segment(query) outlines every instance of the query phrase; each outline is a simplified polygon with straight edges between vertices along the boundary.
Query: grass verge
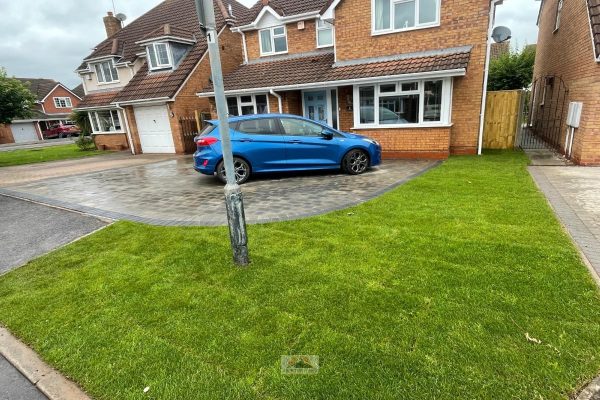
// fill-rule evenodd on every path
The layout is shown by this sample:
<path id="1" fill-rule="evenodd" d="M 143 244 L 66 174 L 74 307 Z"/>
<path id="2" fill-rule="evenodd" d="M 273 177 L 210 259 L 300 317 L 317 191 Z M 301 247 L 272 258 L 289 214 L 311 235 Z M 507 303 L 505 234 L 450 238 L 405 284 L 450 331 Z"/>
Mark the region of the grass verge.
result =
<path id="1" fill-rule="evenodd" d="M 36 163 L 94 156 L 107 153 L 99 150 L 83 151 L 79 149 L 77 145 L 73 144 L 68 144 L 32 149 L 22 149 L 0 152 L 0 167 L 12 166 Z"/>
<path id="2" fill-rule="evenodd" d="M 232 267 L 226 228 L 157 227 L 121 222 L 0 278 L 0 321 L 98 399 L 313 399 L 318 398 L 361 399 L 490 399 L 564 399 L 600 371 L 600 295 L 579 256 L 526 171 L 526 158 L 521 153 L 494 153 L 481 157 L 454 157 L 438 168 L 373 201 L 347 210 L 304 220 L 250 227 L 252 266 L 243 270 Z M 291 354 L 319 355 L 321 364 L 318 375 L 294 376 L 280 374 L 280 356 Z"/>

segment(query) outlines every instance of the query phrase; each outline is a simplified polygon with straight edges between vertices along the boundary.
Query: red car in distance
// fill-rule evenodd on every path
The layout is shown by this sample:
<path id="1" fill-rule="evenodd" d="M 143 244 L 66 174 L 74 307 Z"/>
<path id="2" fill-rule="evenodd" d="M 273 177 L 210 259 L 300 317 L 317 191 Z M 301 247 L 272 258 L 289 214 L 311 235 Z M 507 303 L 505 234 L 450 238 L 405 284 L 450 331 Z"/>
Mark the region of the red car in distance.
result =
<path id="1" fill-rule="evenodd" d="M 79 127 L 74 124 L 59 124 L 53 125 L 50 129 L 43 131 L 44 139 L 63 138 L 79 135 L 80 131 Z"/>

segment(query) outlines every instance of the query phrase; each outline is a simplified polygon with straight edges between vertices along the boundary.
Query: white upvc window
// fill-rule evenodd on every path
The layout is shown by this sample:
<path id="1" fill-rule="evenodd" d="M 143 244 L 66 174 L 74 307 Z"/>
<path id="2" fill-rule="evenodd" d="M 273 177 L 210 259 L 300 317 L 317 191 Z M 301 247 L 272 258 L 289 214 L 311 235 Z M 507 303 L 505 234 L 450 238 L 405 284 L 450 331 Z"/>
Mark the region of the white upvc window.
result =
<path id="1" fill-rule="evenodd" d="M 58 108 L 70 108 L 72 107 L 72 103 L 70 98 L 68 97 L 54 97 L 53 99 L 55 107 Z"/>
<path id="2" fill-rule="evenodd" d="M 432 27 L 440 25 L 440 10 L 441 0 L 372 0 L 372 28 L 373 34 L 381 34 Z"/>
<path id="3" fill-rule="evenodd" d="M 332 24 L 326 21 L 320 20 L 322 19 L 317 19 L 316 26 L 317 44 L 317 48 L 330 47 L 334 45 L 334 28 Z"/>
<path id="4" fill-rule="evenodd" d="M 287 53 L 288 51 L 286 26 L 277 26 L 275 27 L 268 28 L 259 31 L 260 51 L 262 56 Z"/>
<path id="5" fill-rule="evenodd" d="M 268 98 L 267 94 L 258 94 L 254 95 L 244 95 L 227 97 L 227 101 L 229 114 L 230 117 L 235 116 L 258 114 L 265 114 L 270 112 L 270 108 L 268 102 Z"/>
<path id="6" fill-rule="evenodd" d="M 123 131 L 119 110 L 103 110 L 101 111 L 97 111 L 89 112 L 89 118 L 91 123 L 92 129 L 94 134 L 107 133 L 122 133 Z"/>
<path id="7" fill-rule="evenodd" d="M 147 51 L 150 69 L 152 70 L 172 68 L 173 64 L 171 54 L 168 43 L 152 43 L 147 46 Z"/>
<path id="8" fill-rule="evenodd" d="M 95 70 L 98 82 L 99 83 L 103 84 L 109 83 L 118 82 L 118 74 L 117 70 L 114 65 L 113 60 L 107 60 L 107 61 L 96 63 L 94 65 Z"/>
<path id="9" fill-rule="evenodd" d="M 563 7 L 563 0 L 559 0 L 557 5 L 556 18 L 555 23 L 555 27 L 554 31 L 556 31 L 559 29 L 561 20 L 561 15 Z"/>
<path id="10" fill-rule="evenodd" d="M 450 124 L 452 83 L 451 78 L 437 78 L 433 79 L 393 82 L 365 85 L 358 85 L 354 87 L 354 127 L 359 128 L 392 128 L 442 126 Z"/>

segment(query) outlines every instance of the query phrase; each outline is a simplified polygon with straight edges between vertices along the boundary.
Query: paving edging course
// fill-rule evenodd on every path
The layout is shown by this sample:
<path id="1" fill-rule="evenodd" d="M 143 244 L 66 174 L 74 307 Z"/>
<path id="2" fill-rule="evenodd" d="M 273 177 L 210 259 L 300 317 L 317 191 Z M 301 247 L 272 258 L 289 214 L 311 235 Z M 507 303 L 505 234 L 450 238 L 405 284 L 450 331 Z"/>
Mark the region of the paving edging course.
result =
<path id="1" fill-rule="evenodd" d="M 48 365 L 31 349 L 19 340 L 5 328 L 0 325 L 0 353 L 3 356 L 34 385 L 45 395 L 51 400 L 93 400 L 74 383 L 66 378 L 57 371 Z"/>

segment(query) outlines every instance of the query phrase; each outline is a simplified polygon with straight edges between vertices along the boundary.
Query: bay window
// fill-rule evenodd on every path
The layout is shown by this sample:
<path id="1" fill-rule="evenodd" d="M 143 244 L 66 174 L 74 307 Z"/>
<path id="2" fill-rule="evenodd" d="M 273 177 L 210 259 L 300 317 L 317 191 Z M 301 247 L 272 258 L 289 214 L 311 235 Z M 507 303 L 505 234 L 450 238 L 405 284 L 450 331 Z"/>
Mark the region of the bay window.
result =
<path id="1" fill-rule="evenodd" d="M 89 112 L 89 116 L 93 132 L 96 133 L 111 133 L 122 132 L 122 127 L 118 110 L 104 110 L 100 111 Z"/>
<path id="2" fill-rule="evenodd" d="M 278 26 L 265 29 L 259 31 L 260 43 L 261 56 L 272 55 L 276 54 L 287 53 L 288 49 L 287 44 L 286 26 Z"/>
<path id="3" fill-rule="evenodd" d="M 101 83 L 110 83 L 118 81 L 118 74 L 117 70 L 114 65 L 113 60 L 109 60 L 107 61 L 101 62 L 94 64 L 94 66 L 98 82 Z"/>
<path id="4" fill-rule="evenodd" d="M 326 21 L 321 20 L 317 19 L 316 25 L 317 37 L 317 48 L 329 47 L 333 46 L 334 42 L 333 25 Z"/>
<path id="5" fill-rule="evenodd" d="M 355 101 L 355 127 L 364 127 L 368 128 L 379 127 L 403 127 L 440 125 L 449 123 L 450 113 L 451 79 L 445 79 L 423 80 L 407 82 L 389 82 L 355 87 L 354 91 Z"/>
<path id="6" fill-rule="evenodd" d="M 269 107 L 266 93 L 261 95 L 246 95 L 227 97 L 227 101 L 229 114 L 230 117 L 235 116 L 258 114 L 264 114 L 269 113 Z"/>
<path id="7" fill-rule="evenodd" d="M 373 19 L 372 24 L 374 33 L 386 33 L 412 29 L 423 28 L 439 25 L 440 17 L 440 0 L 372 0 Z"/>

